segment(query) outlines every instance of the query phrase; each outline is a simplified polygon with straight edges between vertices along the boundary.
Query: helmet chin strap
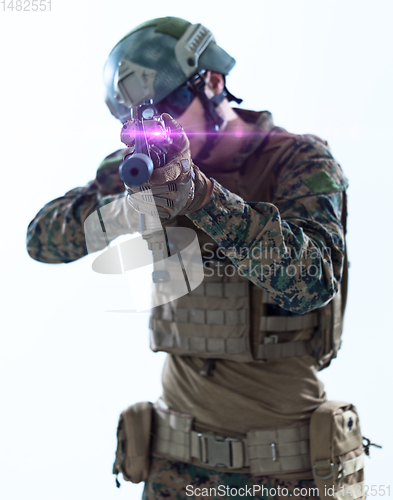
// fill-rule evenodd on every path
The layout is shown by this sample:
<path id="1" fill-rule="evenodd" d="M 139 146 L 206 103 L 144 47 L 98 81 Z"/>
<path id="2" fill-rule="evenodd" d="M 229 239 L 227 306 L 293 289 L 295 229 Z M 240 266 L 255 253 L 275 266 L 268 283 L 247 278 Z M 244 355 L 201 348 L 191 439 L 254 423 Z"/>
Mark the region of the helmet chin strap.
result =
<path id="1" fill-rule="evenodd" d="M 218 132 L 223 120 L 217 113 L 216 108 L 227 96 L 227 92 L 225 88 L 221 93 L 216 95 L 212 98 L 208 98 L 205 92 L 205 80 L 199 73 L 196 76 L 197 81 L 193 80 L 190 84 L 199 98 L 203 106 L 206 123 L 206 140 L 201 150 L 194 159 L 202 161 L 208 158 L 218 138 Z"/>

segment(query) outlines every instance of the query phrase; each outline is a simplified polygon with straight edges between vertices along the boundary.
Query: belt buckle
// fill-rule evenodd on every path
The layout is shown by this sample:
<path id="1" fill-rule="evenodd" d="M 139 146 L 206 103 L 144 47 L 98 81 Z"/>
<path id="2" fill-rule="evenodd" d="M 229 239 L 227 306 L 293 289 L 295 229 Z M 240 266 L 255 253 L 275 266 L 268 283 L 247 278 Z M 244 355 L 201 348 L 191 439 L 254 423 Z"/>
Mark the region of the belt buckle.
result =
<path id="1" fill-rule="evenodd" d="M 213 433 L 198 433 L 199 445 L 199 452 L 200 460 L 203 464 L 213 466 L 220 466 L 230 468 L 240 468 L 233 466 L 232 446 L 232 442 L 239 442 L 239 439 L 231 438 L 224 438 Z"/>
<path id="2" fill-rule="evenodd" d="M 278 335 L 274 334 L 272 335 L 270 335 L 264 338 L 264 344 L 278 344 Z"/>

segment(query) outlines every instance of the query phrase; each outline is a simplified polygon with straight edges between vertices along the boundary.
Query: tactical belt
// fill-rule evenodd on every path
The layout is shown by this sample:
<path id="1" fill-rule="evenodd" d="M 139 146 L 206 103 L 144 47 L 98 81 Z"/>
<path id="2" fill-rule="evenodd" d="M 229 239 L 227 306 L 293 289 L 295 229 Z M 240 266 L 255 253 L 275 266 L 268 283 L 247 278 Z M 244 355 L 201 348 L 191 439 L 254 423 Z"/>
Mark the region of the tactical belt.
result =
<path id="1" fill-rule="evenodd" d="M 185 414 L 168 409 L 160 399 L 154 406 L 152 452 L 179 460 L 188 461 L 195 459 L 203 465 L 213 467 L 224 467 L 230 469 L 241 469 L 248 468 L 252 474 L 267 474 L 307 470 L 311 468 L 309 449 L 309 425 L 278 429 L 249 431 L 246 435 L 238 438 L 224 437 L 211 432 L 198 432 L 193 429 L 193 419 L 191 415 Z"/>

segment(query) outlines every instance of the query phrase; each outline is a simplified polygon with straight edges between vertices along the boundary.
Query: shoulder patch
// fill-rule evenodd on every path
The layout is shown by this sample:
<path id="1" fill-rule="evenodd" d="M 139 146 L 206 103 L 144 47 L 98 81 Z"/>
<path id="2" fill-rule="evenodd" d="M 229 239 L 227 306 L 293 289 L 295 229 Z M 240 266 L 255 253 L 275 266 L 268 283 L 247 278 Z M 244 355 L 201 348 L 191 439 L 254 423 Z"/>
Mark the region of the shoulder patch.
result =
<path id="1" fill-rule="evenodd" d="M 311 176 L 304 178 L 303 181 L 312 192 L 317 193 L 321 193 L 340 190 L 338 185 L 328 172 L 323 170 L 316 173 Z"/>

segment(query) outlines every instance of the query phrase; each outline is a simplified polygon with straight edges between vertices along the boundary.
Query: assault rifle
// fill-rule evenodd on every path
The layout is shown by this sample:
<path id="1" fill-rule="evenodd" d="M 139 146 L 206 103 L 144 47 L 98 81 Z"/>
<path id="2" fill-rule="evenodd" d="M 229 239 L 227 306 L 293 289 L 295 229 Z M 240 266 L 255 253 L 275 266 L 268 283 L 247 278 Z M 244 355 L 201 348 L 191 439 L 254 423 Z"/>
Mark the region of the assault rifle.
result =
<path id="1" fill-rule="evenodd" d="M 136 187 L 140 186 L 149 180 L 155 168 L 159 168 L 165 165 L 167 152 L 170 145 L 172 143 L 169 132 L 160 118 L 154 105 L 152 99 L 137 107 L 131 109 L 131 114 L 132 122 L 128 122 L 124 124 L 121 132 L 121 140 L 128 146 L 134 146 L 134 151 L 126 155 L 119 169 L 120 176 L 125 185 L 131 187 Z"/>
<path id="2" fill-rule="evenodd" d="M 171 144 L 170 132 L 165 127 L 164 123 L 159 117 L 151 99 L 131 110 L 131 121 L 124 124 L 121 133 L 121 140 L 129 147 L 134 146 L 134 150 L 125 156 L 119 168 L 120 177 L 126 187 L 139 187 L 150 179 L 154 169 L 165 166 L 168 149 Z M 171 277 L 165 267 L 165 260 L 169 254 L 165 230 L 158 216 L 139 214 L 140 232 L 148 244 L 148 248 L 153 252 L 153 263 L 154 269 L 152 277 L 154 283 L 169 282 Z M 153 200 L 151 194 L 140 192 L 138 196 L 147 196 Z"/>

